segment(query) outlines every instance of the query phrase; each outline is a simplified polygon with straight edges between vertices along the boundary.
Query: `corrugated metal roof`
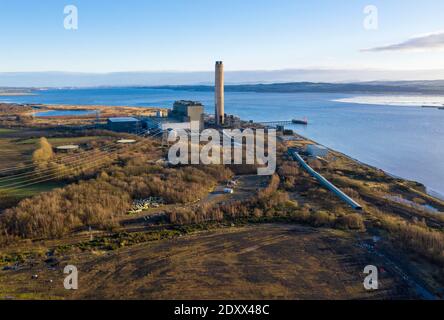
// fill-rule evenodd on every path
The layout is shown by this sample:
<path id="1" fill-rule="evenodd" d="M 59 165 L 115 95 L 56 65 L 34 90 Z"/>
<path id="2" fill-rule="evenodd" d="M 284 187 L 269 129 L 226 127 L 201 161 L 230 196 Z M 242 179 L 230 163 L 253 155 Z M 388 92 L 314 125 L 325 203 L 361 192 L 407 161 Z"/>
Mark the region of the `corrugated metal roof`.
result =
<path id="1" fill-rule="evenodd" d="M 109 118 L 108 120 L 111 122 L 138 122 L 139 120 L 135 118 L 131 117 L 117 117 L 113 118 Z"/>
<path id="2" fill-rule="evenodd" d="M 77 149 L 80 147 L 77 145 L 63 145 L 65 146 L 60 146 L 56 147 L 56 149 L 61 150 L 70 150 Z"/>

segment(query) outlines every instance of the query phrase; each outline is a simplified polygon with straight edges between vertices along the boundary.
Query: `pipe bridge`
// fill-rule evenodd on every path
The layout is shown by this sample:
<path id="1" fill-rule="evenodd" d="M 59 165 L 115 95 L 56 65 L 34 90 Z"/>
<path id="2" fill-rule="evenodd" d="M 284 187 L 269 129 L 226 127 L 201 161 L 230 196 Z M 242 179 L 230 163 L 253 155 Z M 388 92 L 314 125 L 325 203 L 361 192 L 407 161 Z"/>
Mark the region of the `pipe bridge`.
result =
<path id="1" fill-rule="evenodd" d="M 277 120 L 273 121 L 257 122 L 258 123 L 263 125 L 272 126 L 283 126 L 297 124 L 308 125 L 308 120 L 306 119 L 294 119 L 290 120 Z"/>

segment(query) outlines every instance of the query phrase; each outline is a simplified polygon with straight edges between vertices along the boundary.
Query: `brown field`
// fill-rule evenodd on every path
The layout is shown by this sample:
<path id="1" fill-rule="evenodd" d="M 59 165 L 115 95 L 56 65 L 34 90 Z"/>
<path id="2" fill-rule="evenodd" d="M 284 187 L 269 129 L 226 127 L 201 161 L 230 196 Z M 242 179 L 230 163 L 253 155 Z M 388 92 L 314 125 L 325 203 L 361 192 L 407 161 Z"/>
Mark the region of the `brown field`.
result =
<path id="1" fill-rule="evenodd" d="M 109 252 L 75 253 L 61 258 L 57 264 L 35 261 L 19 270 L 0 271 L 0 298 L 106 299 L 354 299 L 413 298 L 415 294 L 399 277 L 388 268 L 380 277 L 380 290 L 371 292 L 364 289 L 362 283 L 364 278 L 363 269 L 367 264 L 384 265 L 384 261 L 355 245 L 355 239 L 346 233 L 325 229 L 317 229 L 295 225 L 265 224 L 208 231 L 177 238 L 146 243 Z M 79 270 L 79 291 L 68 291 L 63 288 L 63 267 L 68 264 L 74 264 Z M 38 279 L 32 279 L 32 275 L 38 275 Z"/>

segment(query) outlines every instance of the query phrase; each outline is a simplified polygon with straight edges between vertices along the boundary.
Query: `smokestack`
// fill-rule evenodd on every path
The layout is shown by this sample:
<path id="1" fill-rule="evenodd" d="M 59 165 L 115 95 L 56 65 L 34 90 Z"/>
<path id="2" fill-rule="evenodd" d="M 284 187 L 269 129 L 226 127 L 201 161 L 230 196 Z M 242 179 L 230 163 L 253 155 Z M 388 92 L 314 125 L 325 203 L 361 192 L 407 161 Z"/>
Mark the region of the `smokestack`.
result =
<path id="1" fill-rule="evenodd" d="M 215 114 L 216 124 L 219 125 L 223 125 L 224 123 L 224 71 L 223 62 L 221 61 L 216 61 L 215 74 Z"/>

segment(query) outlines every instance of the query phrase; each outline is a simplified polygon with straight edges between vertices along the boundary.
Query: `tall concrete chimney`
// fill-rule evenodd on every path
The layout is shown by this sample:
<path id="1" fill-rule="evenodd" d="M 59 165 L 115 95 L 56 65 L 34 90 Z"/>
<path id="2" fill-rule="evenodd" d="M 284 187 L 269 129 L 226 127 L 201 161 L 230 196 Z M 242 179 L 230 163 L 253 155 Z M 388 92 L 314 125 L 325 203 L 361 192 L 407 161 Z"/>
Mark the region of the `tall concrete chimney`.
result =
<path id="1" fill-rule="evenodd" d="M 224 71 L 223 62 L 221 61 L 216 61 L 215 72 L 215 114 L 216 124 L 219 125 L 223 125 L 224 123 Z"/>

